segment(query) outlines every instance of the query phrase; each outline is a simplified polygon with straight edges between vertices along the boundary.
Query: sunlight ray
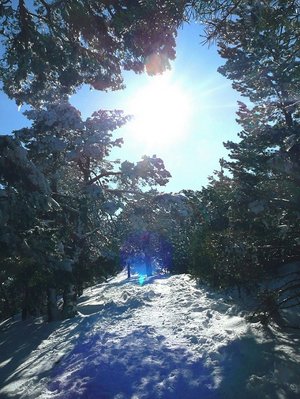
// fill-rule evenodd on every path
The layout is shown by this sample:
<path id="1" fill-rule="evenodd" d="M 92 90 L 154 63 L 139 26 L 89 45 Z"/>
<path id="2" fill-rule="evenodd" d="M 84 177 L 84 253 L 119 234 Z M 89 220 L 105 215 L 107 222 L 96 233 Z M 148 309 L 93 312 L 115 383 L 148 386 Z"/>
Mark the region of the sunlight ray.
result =
<path id="1" fill-rule="evenodd" d="M 141 141 L 149 148 L 161 148 L 181 140 L 187 132 L 190 117 L 192 110 L 192 102 L 187 91 L 177 82 L 172 82 L 171 74 L 166 74 L 150 78 L 149 83 L 140 89 L 131 100 L 129 106 L 130 113 L 132 113 L 134 117 L 130 127 L 134 139 Z"/>

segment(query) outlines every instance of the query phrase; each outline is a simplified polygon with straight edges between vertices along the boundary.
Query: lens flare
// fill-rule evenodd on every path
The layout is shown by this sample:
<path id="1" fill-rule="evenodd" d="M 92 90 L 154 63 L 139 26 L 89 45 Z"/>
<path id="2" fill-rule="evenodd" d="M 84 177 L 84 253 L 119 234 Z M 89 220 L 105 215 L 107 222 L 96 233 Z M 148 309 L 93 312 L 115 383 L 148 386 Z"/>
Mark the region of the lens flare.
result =
<path id="1" fill-rule="evenodd" d="M 138 279 L 140 285 L 142 286 L 144 284 L 146 277 L 145 275 L 140 275 Z"/>

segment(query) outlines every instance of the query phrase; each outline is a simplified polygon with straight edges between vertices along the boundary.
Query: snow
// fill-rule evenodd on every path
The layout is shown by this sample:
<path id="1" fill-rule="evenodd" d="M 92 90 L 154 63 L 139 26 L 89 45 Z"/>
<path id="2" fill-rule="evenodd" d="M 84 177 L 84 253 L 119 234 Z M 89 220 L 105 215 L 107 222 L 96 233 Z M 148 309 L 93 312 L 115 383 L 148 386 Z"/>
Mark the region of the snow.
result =
<path id="1" fill-rule="evenodd" d="M 254 398 L 287 399 L 300 397 L 299 377 L 300 373 L 299 333 L 279 330 L 272 326 L 267 330 L 256 324 L 246 322 L 245 313 L 230 297 L 212 292 L 198 285 L 187 275 L 145 277 L 144 281 L 136 275 L 127 281 L 125 272 L 107 282 L 87 289 L 80 299 L 79 308 L 80 313 L 75 319 L 47 324 L 38 319 L 26 323 L 12 319 L 0 324 L 0 398 L 85 399 L 167 399 Z"/>

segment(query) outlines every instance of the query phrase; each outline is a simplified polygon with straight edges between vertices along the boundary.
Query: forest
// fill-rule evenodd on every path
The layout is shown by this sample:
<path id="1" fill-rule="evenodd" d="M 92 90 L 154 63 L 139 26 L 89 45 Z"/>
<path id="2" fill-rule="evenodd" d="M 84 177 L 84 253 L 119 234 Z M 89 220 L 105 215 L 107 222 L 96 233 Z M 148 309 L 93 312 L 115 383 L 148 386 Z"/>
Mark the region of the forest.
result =
<path id="1" fill-rule="evenodd" d="M 43 316 L 49 321 L 73 318 L 77 313 L 77 301 L 84 289 L 115 275 L 121 270 L 143 261 L 150 276 L 158 271 L 168 271 L 173 274 L 187 273 L 215 290 L 236 288 L 241 295 L 259 296 L 259 305 L 254 317 L 264 323 L 274 320 L 284 323 L 282 311 L 300 305 L 300 266 L 291 271 L 285 266 L 300 260 L 300 99 L 299 0 L 156 0 L 115 0 L 111 1 L 55 0 L 14 1 L 0 0 L 0 30 L 1 52 L 0 68 L 1 90 L 19 105 L 27 105 L 25 115 L 31 122 L 30 126 L 0 137 L 0 319 L 4 320 L 21 311 L 23 320 L 33 317 Z M 171 177 L 161 158 L 154 156 L 145 156 L 135 163 L 123 159 L 113 160 L 110 153 L 117 147 L 122 148 L 123 139 L 114 137 L 115 130 L 127 123 L 130 118 L 119 110 L 97 110 L 84 121 L 79 111 L 68 100 L 84 84 L 101 91 L 124 90 L 123 75 L 125 70 L 152 75 L 164 73 L 176 55 L 176 34 L 182 24 L 196 22 L 204 26 L 204 44 L 215 43 L 225 64 L 219 70 L 246 101 L 238 104 L 237 119 L 240 129 L 238 142 L 224 142 L 229 157 L 220 160 L 219 170 L 215 171 L 206 187 L 167 194 L 163 188 Z M 282 284 L 273 289 L 261 291 L 260 283 L 275 276 L 282 276 Z"/>

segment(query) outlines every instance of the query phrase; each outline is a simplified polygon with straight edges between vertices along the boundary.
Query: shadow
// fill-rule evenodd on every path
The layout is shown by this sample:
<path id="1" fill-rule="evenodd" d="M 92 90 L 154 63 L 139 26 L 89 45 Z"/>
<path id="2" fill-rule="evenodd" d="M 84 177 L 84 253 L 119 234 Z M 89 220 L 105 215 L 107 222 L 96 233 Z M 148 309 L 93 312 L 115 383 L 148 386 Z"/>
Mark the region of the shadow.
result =
<path id="1" fill-rule="evenodd" d="M 12 321 L 10 319 L 1 324 L 0 337 L 0 363 L 6 363 L 7 359 L 11 359 L 7 364 L 0 369 L 0 386 L 2 386 L 6 376 L 10 374 L 22 364 L 24 360 L 32 351 L 38 347 L 40 343 L 50 335 L 57 327 L 57 323 L 49 324 L 32 319 L 27 321 Z"/>
<path id="2" fill-rule="evenodd" d="M 78 317 L 74 319 L 48 323 L 43 322 L 37 319 L 25 321 L 18 320 L 14 322 L 10 319 L 1 324 L 0 337 L 0 399 L 19 398 L 18 389 L 23 383 L 27 384 L 28 376 L 33 377 L 36 381 L 48 376 L 54 363 L 59 362 L 64 352 L 64 346 L 69 348 L 74 344 L 76 331 L 81 331 L 83 319 Z M 6 393 L 6 387 L 16 385 L 14 392 Z M 51 350 L 51 358 L 46 356 Z M 60 340 L 56 339 L 60 336 Z"/>
<path id="3" fill-rule="evenodd" d="M 142 299 L 137 298 L 133 297 L 129 297 L 124 303 L 116 303 L 112 301 L 102 304 L 96 305 L 98 304 L 82 304 L 78 307 L 79 311 L 82 315 L 87 316 L 99 315 L 101 318 L 101 312 L 103 312 L 107 318 L 108 316 L 112 317 L 117 318 L 123 317 L 123 313 L 136 309 L 140 308 L 142 306 L 150 306 L 145 304 Z"/>
<path id="4" fill-rule="evenodd" d="M 127 335 L 102 331 L 79 338 L 74 348 L 62 362 L 53 369 L 48 390 L 57 399 L 129 399 L 133 398 L 146 399 L 172 399 L 176 398 L 193 399 L 232 399 L 236 398 L 251 399 L 298 399 L 300 390 L 298 379 L 300 372 L 300 364 L 291 351 L 281 350 L 274 339 L 258 342 L 256 338 L 250 336 L 237 339 L 215 352 L 207 353 L 205 358 L 182 347 L 173 347 L 163 335 L 157 335 L 154 327 L 144 326 Z M 298 342 L 292 341 L 295 350 Z"/>
<path id="5" fill-rule="evenodd" d="M 60 399 L 233 399 L 295 399 L 300 397 L 300 386 L 298 380 L 300 373 L 300 341 L 299 332 L 277 330 L 273 327 L 267 328 L 262 338 L 261 332 L 234 339 L 235 335 L 230 338 L 231 342 L 221 347 L 217 328 L 225 328 L 226 324 L 216 324 L 216 328 L 212 329 L 212 340 L 196 340 L 189 343 L 184 337 L 173 340 L 170 334 L 171 328 L 157 330 L 146 317 L 142 320 L 133 317 L 134 311 L 146 305 L 144 295 L 140 298 L 130 294 L 130 290 L 126 288 L 117 303 L 112 299 L 104 304 L 82 304 L 80 310 L 86 316 L 51 324 L 39 323 L 35 321 L 1 323 L 0 329 L 0 399 L 29 399 L 41 397 Z M 195 330 L 187 317 L 184 331 L 193 338 Z M 6 396 L 1 389 L 10 384 L 16 384 L 16 389 Z M 125 284 L 137 284 L 129 280 L 115 283 L 118 287 Z M 199 328 L 206 328 L 201 323 L 202 318 L 197 313 L 195 320 L 199 317 Z M 154 276 L 148 282 L 168 277 Z M 188 296 L 185 292 L 183 306 L 187 306 Z M 215 301 L 218 310 L 222 304 Z M 133 318 L 125 325 L 123 320 Z M 199 313 L 207 310 L 200 306 Z M 17 390 L 21 380 L 22 390 Z M 224 312 L 230 309 L 226 304 Z M 155 317 L 155 313 L 151 312 L 151 317 Z M 139 291 L 135 288 L 131 291 Z"/>
<path id="6" fill-rule="evenodd" d="M 149 276 L 145 276 L 145 278 L 143 284 L 143 285 L 147 284 L 151 284 L 155 281 L 158 280 L 162 280 L 167 279 L 171 277 L 171 274 L 167 273 L 162 273 L 164 274 L 156 274 Z M 132 275 L 132 276 L 128 281 L 130 282 L 131 280 L 131 283 L 141 285 L 140 282 L 140 275 L 138 274 L 136 275 Z"/>
<path id="7" fill-rule="evenodd" d="M 214 384 L 211 368 L 205 366 L 202 359 L 194 359 L 190 352 L 183 348 L 171 348 L 166 345 L 164 336 L 153 335 L 153 329 L 149 327 L 143 327 L 122 338 L 112 333 L 96 334 L 90 337 L 88 341 L 80 341 L 63 362 L 53 370 L 51 381 L 47 389 L 58 399 L 110 399 L 114 398 L 123 399 L 137 398 L 142 399 L 172 399 L 181 397 L 187 399 L 204 399 L 222 398 L 211 388 Z"/>
<path id="8" fill-rule="evenodd" d="M 98 290 L 101 289 L 101 293 L 105 293 L 105 291 L 110 290 L 115 287 L 119 288 L 128 285 L 136 285 L 140 286 L 153 283 L 156 279 L 157 280 L 167 279 L 171 277 L 171 274 L 165 273 L 161 274 L 158 274 L 150 276 L 145 276 L 145 279 L 143 280 L 143 284 L 140 283 L 140 275 L 138 274 L 134 274 L 128 279 L 124 273 L 124 279 L 120 281 L 118 280 L 115 282 L 108 281 L 94 286 L 94 290 Z M 82 300 L 84 300 L 84 296 L 79 298 L 79 302 Z"/>
<path id="9" fill-rule="evenodd" d="M 268 398 L 273 399 L 295 399 L 299 398 L 300 390 L 300 385 L 297 386 L 300 369 L 299 362 L 292 357 L 287 358 L 286 353 L 280 350 L 280 346 L 276 346 L 276 340 L 273 339 L 269 341 L 261 343 L 257 341 L 254 337 L 245 337 L 232 342 L 220 352 L 225 356 L 220 365 L 222 370 L 223 375 L 222 382 L 219 388 L 222 399 L 229 399 L 243 397 L 243 399 L 264 399 Z"/>
<path id="10" fill-rule="evenodd" d="M 43 340 L 47 339 L 52 332 L 57 328 L 57 323 L 47 324 L 36 320 L 20 321 L 22 320 L 13 321 L 10 319 L 1 324 L 0 337 L 0 387 L 3 387 L 13 379 L 12 375 L 17 376 L 17 370 L 22 370 L 22 365 L 31 353 L 40 345 Z M 0 398 L 4 398 L 3 394 Z"/>

